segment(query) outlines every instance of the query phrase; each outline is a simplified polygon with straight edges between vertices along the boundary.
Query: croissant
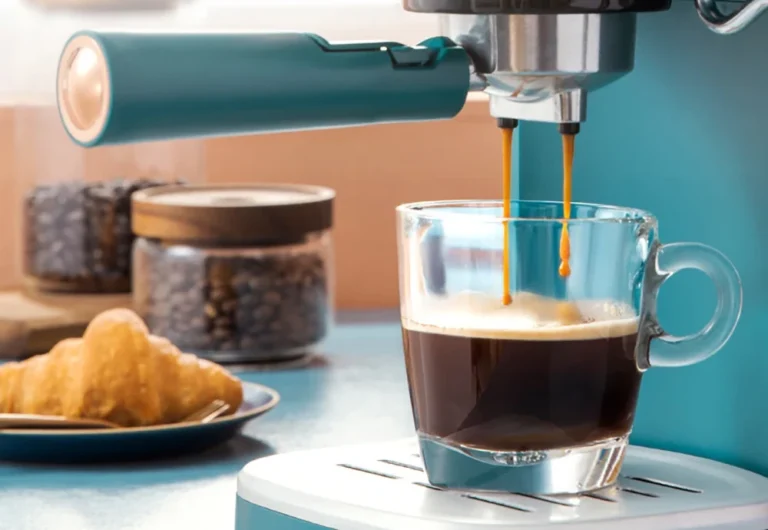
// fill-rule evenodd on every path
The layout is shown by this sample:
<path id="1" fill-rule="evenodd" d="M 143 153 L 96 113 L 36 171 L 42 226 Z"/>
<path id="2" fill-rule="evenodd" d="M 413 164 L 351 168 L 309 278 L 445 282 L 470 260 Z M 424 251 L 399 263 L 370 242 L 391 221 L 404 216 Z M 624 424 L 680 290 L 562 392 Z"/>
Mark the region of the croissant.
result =
<path id="1" fill-rule="evenodd" d="M 143 321 L 132 311 L 125 309 L 113 309 L 100 314 L 91 321 L 82 339 L 68 339 L 60 342 L 48 353 L 20 362 L 0 365 L 0 412 L 59 415 L 75 418 L 104 419 L 125 427 L 144 426 L 175 423 L 216 399 L 222 399 L 230 406 L 229 412 L 237 411 L 242 402 L 243 394 L 241 382 L 219 365 L 181 352 L 169 340 L 150 335 Z"/>

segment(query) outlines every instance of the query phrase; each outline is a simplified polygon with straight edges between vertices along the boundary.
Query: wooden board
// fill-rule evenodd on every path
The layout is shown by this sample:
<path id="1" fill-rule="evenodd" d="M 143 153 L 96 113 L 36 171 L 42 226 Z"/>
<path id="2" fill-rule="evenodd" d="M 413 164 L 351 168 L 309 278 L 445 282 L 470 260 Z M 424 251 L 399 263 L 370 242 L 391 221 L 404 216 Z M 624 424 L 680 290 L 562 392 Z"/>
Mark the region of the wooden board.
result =
<path id="1" fill-rule="evenodd" d="M 42 294 L 17 289 L 16 291 L 0 291 L 0 359 L 4 360 L 24 358 L 49 351 L 55 344 L 64 339 L 81 336 L 91 319 L 101 312 L 110 308 L 132 306 L 130 294 L 88 295 L 60 294 Z"/>

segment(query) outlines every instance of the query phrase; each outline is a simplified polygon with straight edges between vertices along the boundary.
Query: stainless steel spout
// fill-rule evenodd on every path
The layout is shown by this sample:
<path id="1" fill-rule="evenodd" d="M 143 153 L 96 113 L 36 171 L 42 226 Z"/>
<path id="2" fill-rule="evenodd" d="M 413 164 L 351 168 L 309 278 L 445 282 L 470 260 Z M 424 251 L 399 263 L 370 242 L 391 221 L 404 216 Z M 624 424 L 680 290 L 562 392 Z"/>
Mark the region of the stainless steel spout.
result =
<path id="1" fill-rule="evenodd" d="M 519 120 L 558 123 L 580 123 L 586 121 L 587 95 L 585 91 L 578 89 L 558 93 L 544 99 L 530 102 L 517 101 L 512 98 L 490 95 L 490 113 L 495 118 L 511 118 Z"/>

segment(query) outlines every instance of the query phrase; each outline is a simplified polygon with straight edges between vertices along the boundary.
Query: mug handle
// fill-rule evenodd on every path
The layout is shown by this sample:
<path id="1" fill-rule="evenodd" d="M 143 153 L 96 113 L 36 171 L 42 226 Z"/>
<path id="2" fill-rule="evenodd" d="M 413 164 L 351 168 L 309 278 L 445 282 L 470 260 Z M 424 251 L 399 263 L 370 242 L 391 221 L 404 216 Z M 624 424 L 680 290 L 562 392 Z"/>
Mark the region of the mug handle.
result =
<path id="1" fill-rule="evenodd" d="M 697 243 L 674 243 L 665 245 L 657 244 L 647 263 L 644 292 L 648 299 L 643 305 L 645 309 L 642 315 L 640 328 L 648 338 L 640 344 L 639 367 L 645 369 L 652 367 L 678 367 L 690 365 L 703 361 L 718 352 L 726 343 L 734 331 L 741 314 L 743 294 L 740 276 L 734 265 L 724 254 L 709 246 Z M 667 333 L 658 322 L 657 307 L 658 292 L 664 282 L 680 270 L 693 269 L 703 271 L 714 284 L 717 292 L 717 305 L 709 322 L 697 333 L 680 337 Z"/>

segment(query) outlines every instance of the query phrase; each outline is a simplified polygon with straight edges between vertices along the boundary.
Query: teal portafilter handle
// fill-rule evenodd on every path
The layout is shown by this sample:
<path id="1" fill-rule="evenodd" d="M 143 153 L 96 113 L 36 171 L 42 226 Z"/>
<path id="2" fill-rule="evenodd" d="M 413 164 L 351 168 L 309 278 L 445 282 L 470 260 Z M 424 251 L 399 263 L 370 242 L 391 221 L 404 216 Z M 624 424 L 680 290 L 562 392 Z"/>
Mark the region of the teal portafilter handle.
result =
<path id="1" fill-rule="evenodd" d="M 66 45 L 60 62 L 57 80 L 58 103 L 62 120 L 71 137 L 83 147 L 174 138 L 232 135 L 453 118 L 462 108 L 469 90 L 471 61 L 463 48 L 440 36 L 412 47 L 390 42 L 332 44 L 317 35 L 302 33 L 238 34 L 171 34 L 105 33 L 86 31 L 74 35 Z"/>

